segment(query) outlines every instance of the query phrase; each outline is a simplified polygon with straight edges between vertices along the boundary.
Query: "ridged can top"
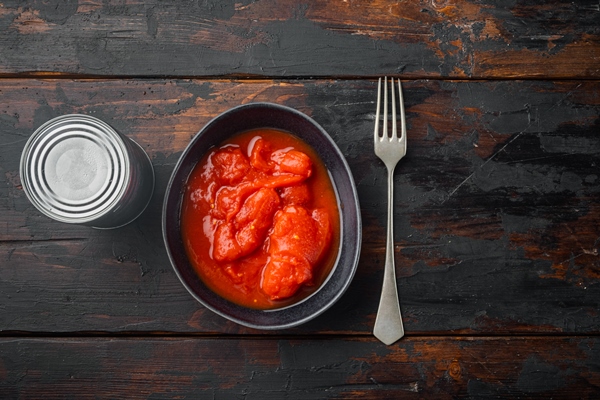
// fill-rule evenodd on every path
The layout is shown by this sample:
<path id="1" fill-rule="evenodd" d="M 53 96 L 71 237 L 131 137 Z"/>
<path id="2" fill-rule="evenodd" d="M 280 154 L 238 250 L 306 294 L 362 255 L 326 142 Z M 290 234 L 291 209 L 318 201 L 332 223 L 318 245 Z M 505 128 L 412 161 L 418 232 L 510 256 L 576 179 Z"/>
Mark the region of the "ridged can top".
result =
<path id="1" fill-rule="evenodd" d="M 66 115 L 52 119 L 37 129 L 27 142 L 21 158 L 20 173 L 24 191 L 31 202 L 44 214 L 58 221 L 84 224 L 92 222 L 110 212 L 119 201 L 126 188 L 130 178 L 130 164 L 128 149 L 122 137 L 109 125 L 94 117 L 83 115 Z"/>

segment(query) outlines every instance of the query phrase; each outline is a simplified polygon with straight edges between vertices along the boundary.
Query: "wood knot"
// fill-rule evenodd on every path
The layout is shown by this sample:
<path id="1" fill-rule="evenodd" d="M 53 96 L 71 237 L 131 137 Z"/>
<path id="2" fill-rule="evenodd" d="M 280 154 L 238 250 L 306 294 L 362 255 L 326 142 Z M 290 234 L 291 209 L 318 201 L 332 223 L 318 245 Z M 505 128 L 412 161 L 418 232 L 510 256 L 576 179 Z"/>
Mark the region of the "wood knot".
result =
<path id="1" fill-rule="evenodd" d="M 461 376 L 461 369 L 460 365 L 458 361 L 454 360 L 449 366 L 448 371 L 449 375 L 455 380 L 460 380 Z"/>

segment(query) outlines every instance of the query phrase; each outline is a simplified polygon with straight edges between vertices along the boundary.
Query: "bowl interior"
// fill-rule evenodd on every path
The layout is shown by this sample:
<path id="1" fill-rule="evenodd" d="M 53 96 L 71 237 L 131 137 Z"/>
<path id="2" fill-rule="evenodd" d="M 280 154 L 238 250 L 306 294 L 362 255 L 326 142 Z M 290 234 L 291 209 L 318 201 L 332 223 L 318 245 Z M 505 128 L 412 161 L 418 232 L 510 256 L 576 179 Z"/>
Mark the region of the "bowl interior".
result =
<path id="1" fill-rule="evenodd" d="M 163 235 L 168 254 L 175 271 L 186 288 L 199 302 L 216 313 L 242 325 L 262 329 L 278 329 L 292 327 L 312 319 L 323 312 L 339 299 L 352 280 L 358 263 L 361 243 L 361 224 L 358 198 L 351 172 L 343 156 L 329 135 L 313 120 L 304 114 L 284 106 L 268 103 L 253 103 L 233 108 L 210 121 L 192 140 L 182 154 L 174 170 L 167 188 L 163 209 Z M 189 261 L 181 238 L 180 217 L 183 195 L 188 177 L 196 164 L 211 147 L 220 143 L 228 137 L 247 130 L 267 127 L 288 131 L 301 138 L 316 150 L 330 173 L 338 197 L 341 216 L 340 248 L 337 261 L 329 276 L 319 289 L 305 299 L 284 308 L 268 310 L 257 310 L 240 306 L 221 297 L 208 288 L 197 275 Z"/>

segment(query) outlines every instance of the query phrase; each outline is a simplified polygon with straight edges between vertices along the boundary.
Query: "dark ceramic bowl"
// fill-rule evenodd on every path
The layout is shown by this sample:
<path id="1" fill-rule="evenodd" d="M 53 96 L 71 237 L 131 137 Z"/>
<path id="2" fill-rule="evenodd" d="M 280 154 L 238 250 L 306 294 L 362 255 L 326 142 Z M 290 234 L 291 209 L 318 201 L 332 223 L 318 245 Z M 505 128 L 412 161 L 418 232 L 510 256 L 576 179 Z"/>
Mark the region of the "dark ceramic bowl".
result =
<path id="1" fill-rule="evenodd" d="M 279 329 L 292 327 L 308 321 L 322 313 L 336 302 L 349 286 L 357 267 L 361 244 L 361 226 L 359 202 L 353 178 L 345 159 L 332 139 L 316 122 L 304 114 L 288 107 L 269 103 L 253 103 L 233 108 L 210 121 L 192 140 L 182 154 L 175 168 L 168 185 L 163 207 L 163 236 L 169 257 L 175 271 L 186 289 L 204 306 L 223 317 L 245 326 L 261 329 Z M 338 258 L 328 277 L 318 290 L 306 298 L 284 308 L 269 310 L 259 310 L 242 307 L 223 298 L 211 291 L 197 275 L 187 257 L 181 237 L 180 218 L 182 199 L 188 177 L 196 164 L 211 147 L 217 145 L 231 135 L 255 128 L 273 128 L 290 132 L 301 138 L 316 150 L 329 171 L 338 195 L 341 218 L 341 234 Z"/>

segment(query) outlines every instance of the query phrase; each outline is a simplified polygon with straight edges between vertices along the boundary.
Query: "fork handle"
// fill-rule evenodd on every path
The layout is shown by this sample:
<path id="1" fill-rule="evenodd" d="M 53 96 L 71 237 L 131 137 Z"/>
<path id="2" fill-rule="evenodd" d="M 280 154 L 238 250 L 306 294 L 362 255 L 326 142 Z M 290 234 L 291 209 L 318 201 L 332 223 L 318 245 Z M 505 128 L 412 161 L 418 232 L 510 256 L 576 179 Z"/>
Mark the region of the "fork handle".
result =
<path id="1" fill-rule="evenodd" d="M 401 314 L 398 295 L 395 271 L 394 252 L 393 217 L 393 176 L 394 168 L 388 166 L 388 205 L 387 228 L 386 253 L 383 283 L 379 306 L 374 327 L 373 335 L 388 346 L 404 336 L 404 329 Z"/>

